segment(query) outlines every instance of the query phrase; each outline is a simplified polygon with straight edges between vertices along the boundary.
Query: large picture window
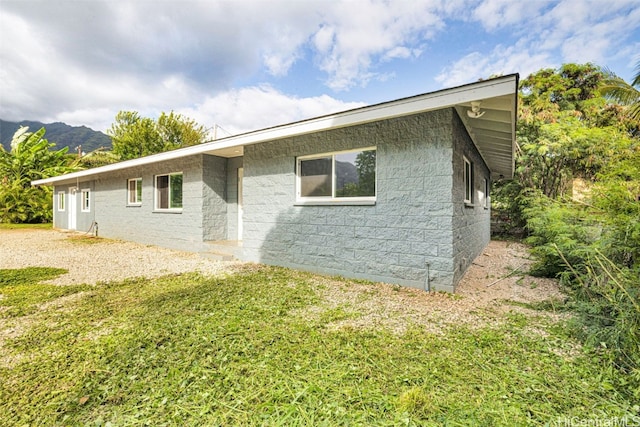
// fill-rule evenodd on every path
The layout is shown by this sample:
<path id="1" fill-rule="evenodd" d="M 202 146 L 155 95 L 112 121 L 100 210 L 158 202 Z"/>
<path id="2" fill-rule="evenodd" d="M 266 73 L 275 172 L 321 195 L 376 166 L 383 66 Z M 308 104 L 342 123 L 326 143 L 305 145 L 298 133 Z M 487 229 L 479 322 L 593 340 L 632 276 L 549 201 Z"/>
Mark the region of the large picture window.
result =
<path id="1" fill-rule="evenodd" d="M 172 209 L 177 210 L 182 209 L 182 195 L 183 173 L 171 173 L 173 174 L 161 175 L 156 175 L 156 210 L 167 210 Z"/>
<path id="2" fill-rule="evenodd" d="M 299 201 L 371 201 L 376 199 L 376 148 L 366 148 L 365 149 L 321 154 L 319 155 L 299 157 L 297 161 L 297 197 Z"/>
<path id="3" fill-rule="evenodd" d="M 142 205 L 142 178 L 128 179 L 128 205 Z"/>

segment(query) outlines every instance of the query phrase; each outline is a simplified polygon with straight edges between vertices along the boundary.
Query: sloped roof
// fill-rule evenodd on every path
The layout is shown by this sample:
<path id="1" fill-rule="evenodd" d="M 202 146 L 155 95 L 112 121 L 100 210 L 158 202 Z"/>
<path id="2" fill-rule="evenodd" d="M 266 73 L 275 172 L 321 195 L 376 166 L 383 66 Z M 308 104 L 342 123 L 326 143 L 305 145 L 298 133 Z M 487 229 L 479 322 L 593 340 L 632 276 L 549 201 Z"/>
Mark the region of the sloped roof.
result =
<path id="1" fill-rule="evenodd" d="M 138 166 L 200 154 L 208 154 L 229 158 L 242 156 L 244 146 L 290 137 L 356 125 L 447 108 L 455 108 L 475 144 L 491 171 L 493 179 L 501 178 L 512 179 L 514 170 L 515 131 L 517 111 L 518 74 L 512 74 L 470 84 L 337 113 L 254 131 L 184 148 L 54 177 L 33 181 L 31 185 L 49 185 L 70 183 L 93 176 Z M 471 110 L 471 103 L 481 101 L 480 108 L 484 114 L 478 118 L 470 117 L 467 111 Z"/>

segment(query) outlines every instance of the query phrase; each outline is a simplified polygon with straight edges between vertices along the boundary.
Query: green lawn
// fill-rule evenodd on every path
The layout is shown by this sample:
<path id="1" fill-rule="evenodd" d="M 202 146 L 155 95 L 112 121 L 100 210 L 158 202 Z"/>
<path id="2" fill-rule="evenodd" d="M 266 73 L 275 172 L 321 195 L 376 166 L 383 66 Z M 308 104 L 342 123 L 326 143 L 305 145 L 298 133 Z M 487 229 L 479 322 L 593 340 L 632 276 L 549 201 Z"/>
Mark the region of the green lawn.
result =
<path id="1" fill-rule="evenodd" d="M 170 276 L 158 279 L 63 287 L 37 283 L 62 272 L 52 269 L 0 270 L 0 344 L 0 425 L 227 426 L 237 425 L 330 426 L 468 425 L 477 426 L 562 425 L 563 420 L 632 420 L 639 408 L 624 396 L 623 378 L 597 355 L 584 351 L 567 335 L 562 325 L 553 323 L 546 317 L 507 313 L 503 322 L 471 327 L 448 327 L 438 335 L 415 323 L 401 333 L 384 328 L 327 327 L 337 320 L 361 316 L 358 301 L 335 308 L 321 297 L 322 286 L 348 286 L 350 282 L 277 268 L 253 267 L 222 278 L 207 278 L 197 275 Z M 376 298 L 376 284 L 365 298 Z"/>

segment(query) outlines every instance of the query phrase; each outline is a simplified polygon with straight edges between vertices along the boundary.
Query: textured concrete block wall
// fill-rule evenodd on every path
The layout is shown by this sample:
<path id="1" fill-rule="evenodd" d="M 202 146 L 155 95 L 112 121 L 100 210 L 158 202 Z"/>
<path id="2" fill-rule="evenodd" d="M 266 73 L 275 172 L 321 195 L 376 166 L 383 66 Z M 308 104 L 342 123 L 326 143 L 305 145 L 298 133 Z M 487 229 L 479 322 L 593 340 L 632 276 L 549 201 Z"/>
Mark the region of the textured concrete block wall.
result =
<path id="1" fill-rule="evenodd" d="M 454 268 L 454 283 L 458 282 L 476 257 L 480 254 L 490 241 L 490 207 L 485 208 L 484 203 L 485 192 L 483 179 L 490 181 L 490 171 L 470 138 L 457 114 L 454 114 L 453 120 L 454 136 L 454 155 L 453 162 L 454 166 L 453 185 L 453 246 Z M 474 199 L 472 205 L 464 204 L 465 191 L 464 174 L 464 155 L 473 165 L 473 189 Z"/>
<path id="2" fill-rule="evenodd" d="M 246 147 L 244 158 L 244 249 L 247 260 L 287 266 L 325 273 L 394 283 L 421 288 L 429 286 L 433 289 L 453 290 L 454 266 L 452 242 L 452 198 L 453 157 L 452 130 L 453 110 L 444 110 L 292 138 Z M 377 200 L 374 206 L 295 206 L 296 156 L 377 146 Z"/>
<path id="3" fill-rule="evenodd" d="M 227 185 L 227 159 L 215 156 L 207 155 L 203 155 L 202 184 L 202 219 L 203 233 L 202 238 L 206 241 L 226 240 L 227 236 L 227 205 L 226 201 Z"/>
<path id="4" fill-rule="evenodd" d="M 95 218 L 98 223 L 101 236 L 158 245 L 182 250 L 197 251 L 202 247 L 203 233 L 203 156 L 198 155 L 115 172 L 101 176 L 96 182 L 95 200 L 96 208 Z M 183 172 L 183 209 L 178 213 L 154 210 L 154 183 L 155 175 L 172 173 Z M 142 206 L 130 206 L 127 202 L 127 179 L 142 177 Z"/>

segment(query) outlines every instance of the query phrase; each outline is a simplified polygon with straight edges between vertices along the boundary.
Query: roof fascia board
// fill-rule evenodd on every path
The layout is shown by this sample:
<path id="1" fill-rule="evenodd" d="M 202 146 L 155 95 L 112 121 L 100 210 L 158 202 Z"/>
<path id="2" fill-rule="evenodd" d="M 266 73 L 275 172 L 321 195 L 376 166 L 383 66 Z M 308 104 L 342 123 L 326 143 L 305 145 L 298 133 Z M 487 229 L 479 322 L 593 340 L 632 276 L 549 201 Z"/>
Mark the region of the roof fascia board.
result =
<path id="1" fill-rule="evenodd" d="M 515 74 L 461 86 L 374 105 L 320 117 L 255 131 L 197 145 L 95 168 L 64 175 L 32 181 L 32 185 L 47 185 L 135 167 L 199 154 L 203 154 L 223 149 L 255 144 L 274 140 L 371 122 L 451 107 L 463 103 L 517 93 L 517 76 Z"/>

